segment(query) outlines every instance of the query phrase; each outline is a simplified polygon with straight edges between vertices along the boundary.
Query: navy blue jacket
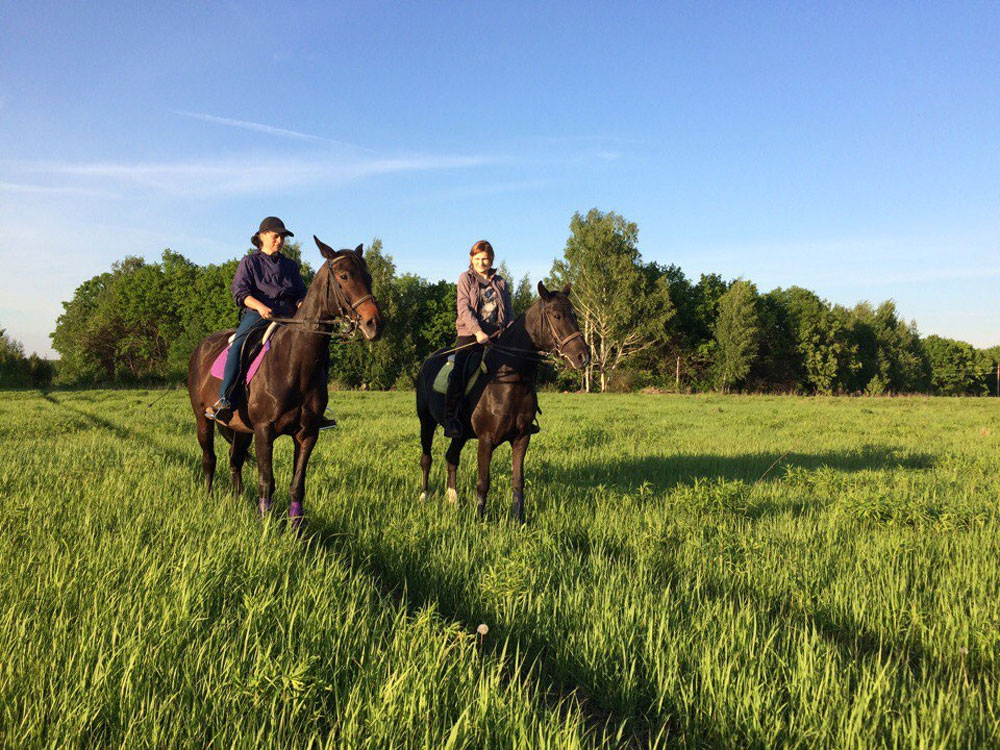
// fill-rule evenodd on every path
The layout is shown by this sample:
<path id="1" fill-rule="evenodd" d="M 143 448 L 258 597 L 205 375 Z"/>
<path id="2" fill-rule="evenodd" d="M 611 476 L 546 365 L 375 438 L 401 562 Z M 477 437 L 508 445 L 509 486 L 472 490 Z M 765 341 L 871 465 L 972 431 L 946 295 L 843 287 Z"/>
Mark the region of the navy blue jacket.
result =
<path id="1" fill-rule="evenodd" d="M 246 297 L 251 296 L 271 308 L 276 316 L 291 316 L 297 308 L 297 303 L 305 297 L 307 289 L 299 271 L 299 266 L 295 261 L 278 253 L 269 256 L 258 250 L 242 258 L 231 285 L 231 291 L 236 305 L 243 308 Z"/>

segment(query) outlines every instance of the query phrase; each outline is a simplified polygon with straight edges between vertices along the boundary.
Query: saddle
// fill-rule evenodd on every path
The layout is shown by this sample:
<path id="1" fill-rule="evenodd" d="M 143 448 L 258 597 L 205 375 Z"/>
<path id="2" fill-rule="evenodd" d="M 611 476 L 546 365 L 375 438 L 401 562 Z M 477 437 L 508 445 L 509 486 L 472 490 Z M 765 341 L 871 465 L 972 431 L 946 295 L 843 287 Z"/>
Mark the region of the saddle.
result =
<path id="1" fill-rule="evenodd" d="M 482 351 L 471 353 L 466 360 L 466 366 L 465 371 L 462 375 L 465 383 L 464 394 L 467 395 L 472 389 L 478 380 L 480 374 L 487 372 Z M 433 391 L 443 395 L 447 393 L 449 380 L 454 367 L 455 354 L 451 354 L 446 360 L 435 376 L 433 383 Z"/>
<path id="2" fill-rule="evenodd" d="M 268 327 L 261 326 L 252 330 L 245 339 L 240 354 L 239 374 L 237 378 L 237 383 L 241 382 L 240 375 L 245 374 L 242 382 L 247 385 L 256 373 L 264 357 L 270 348 L 269 339 L 279 324 L 272 322 Z M 211 375 L 220 380 L 222 379 L 229 350 L 235 334 L 229 337 L 230 345 L 223 350 L 212 365 Z"/>

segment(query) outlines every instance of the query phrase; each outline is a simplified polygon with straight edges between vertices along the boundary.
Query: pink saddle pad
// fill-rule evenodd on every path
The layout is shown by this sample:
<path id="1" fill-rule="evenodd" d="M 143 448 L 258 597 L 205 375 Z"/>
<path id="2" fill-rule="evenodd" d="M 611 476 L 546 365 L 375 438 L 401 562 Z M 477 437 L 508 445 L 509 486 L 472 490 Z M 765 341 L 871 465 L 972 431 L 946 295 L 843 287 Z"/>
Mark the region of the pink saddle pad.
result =
<path id="1" fill-rule="evenodd" d="M 256 373 L 265 355 L 270 350 L 270 342 L 267 341 L 252 362 L 247 372 L 245 379 L 245 383 L 249 383 Z M 221 380 L 223 376 L 227 357 L 230 347 L 228 347 L 220 354 L 211 367 L 210 374 L 214 377 Z"/>

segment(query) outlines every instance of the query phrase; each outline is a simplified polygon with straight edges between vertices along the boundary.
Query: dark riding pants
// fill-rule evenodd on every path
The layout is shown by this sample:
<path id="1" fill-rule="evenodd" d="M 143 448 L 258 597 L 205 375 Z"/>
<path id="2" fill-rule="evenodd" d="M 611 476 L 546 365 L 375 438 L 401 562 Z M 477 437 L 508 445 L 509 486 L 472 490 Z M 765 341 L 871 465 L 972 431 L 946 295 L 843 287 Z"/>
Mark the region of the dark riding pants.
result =
<path id="1" fill-rule="evenodd" d="M 222 381 L 220 385 L 219 394 L 220 399 L 230 399 L 229 395 L 236 383 L 239 369 L 241 352 L 244 341 L 252 330 L 268 322 L 256 311 L 247 309 L 241 319 L 228 353 Z"/>

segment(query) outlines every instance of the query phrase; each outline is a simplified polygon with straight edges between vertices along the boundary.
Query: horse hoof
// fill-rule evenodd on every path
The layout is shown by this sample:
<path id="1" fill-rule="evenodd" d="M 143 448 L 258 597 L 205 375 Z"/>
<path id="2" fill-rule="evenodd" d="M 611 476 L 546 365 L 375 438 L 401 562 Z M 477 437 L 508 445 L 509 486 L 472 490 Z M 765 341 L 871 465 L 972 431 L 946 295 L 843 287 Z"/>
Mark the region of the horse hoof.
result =
<path id="1" fill-rule="evenodd" d="M 258 515 L 262 517 L 266 516 L 269 512 L 271 508 L 272 501 L 268 498 L 260 498 L 258 505 Z"/>
<path id="2" fill-rule="evenodd" d="M 479 499 L 477 503 L 477 515 L 480 520 L 485 520 L 486 503 L 485 499 Z"/>
<path id="3" fill-rule="evenodd" d="M 419 499 L 420 502 L 423 502 L 427 500 L 427 492 L 423 490 L 420 494 Z"/>
<path id="4" fill-rule="evenodd" d="M 289 507 L 289 523 L 292 529 L 301 533 L 304 522 L 304 517 L 303 506 L 301 502 L 293 501 Z"/>
<path id="5" fill-rule="evenodd" d="M 452 488 L 448 488 L 446 492 L 446 501 L 451 504 L 456 505 L 458 504 L 458 495 L 456 490 Z"/>

